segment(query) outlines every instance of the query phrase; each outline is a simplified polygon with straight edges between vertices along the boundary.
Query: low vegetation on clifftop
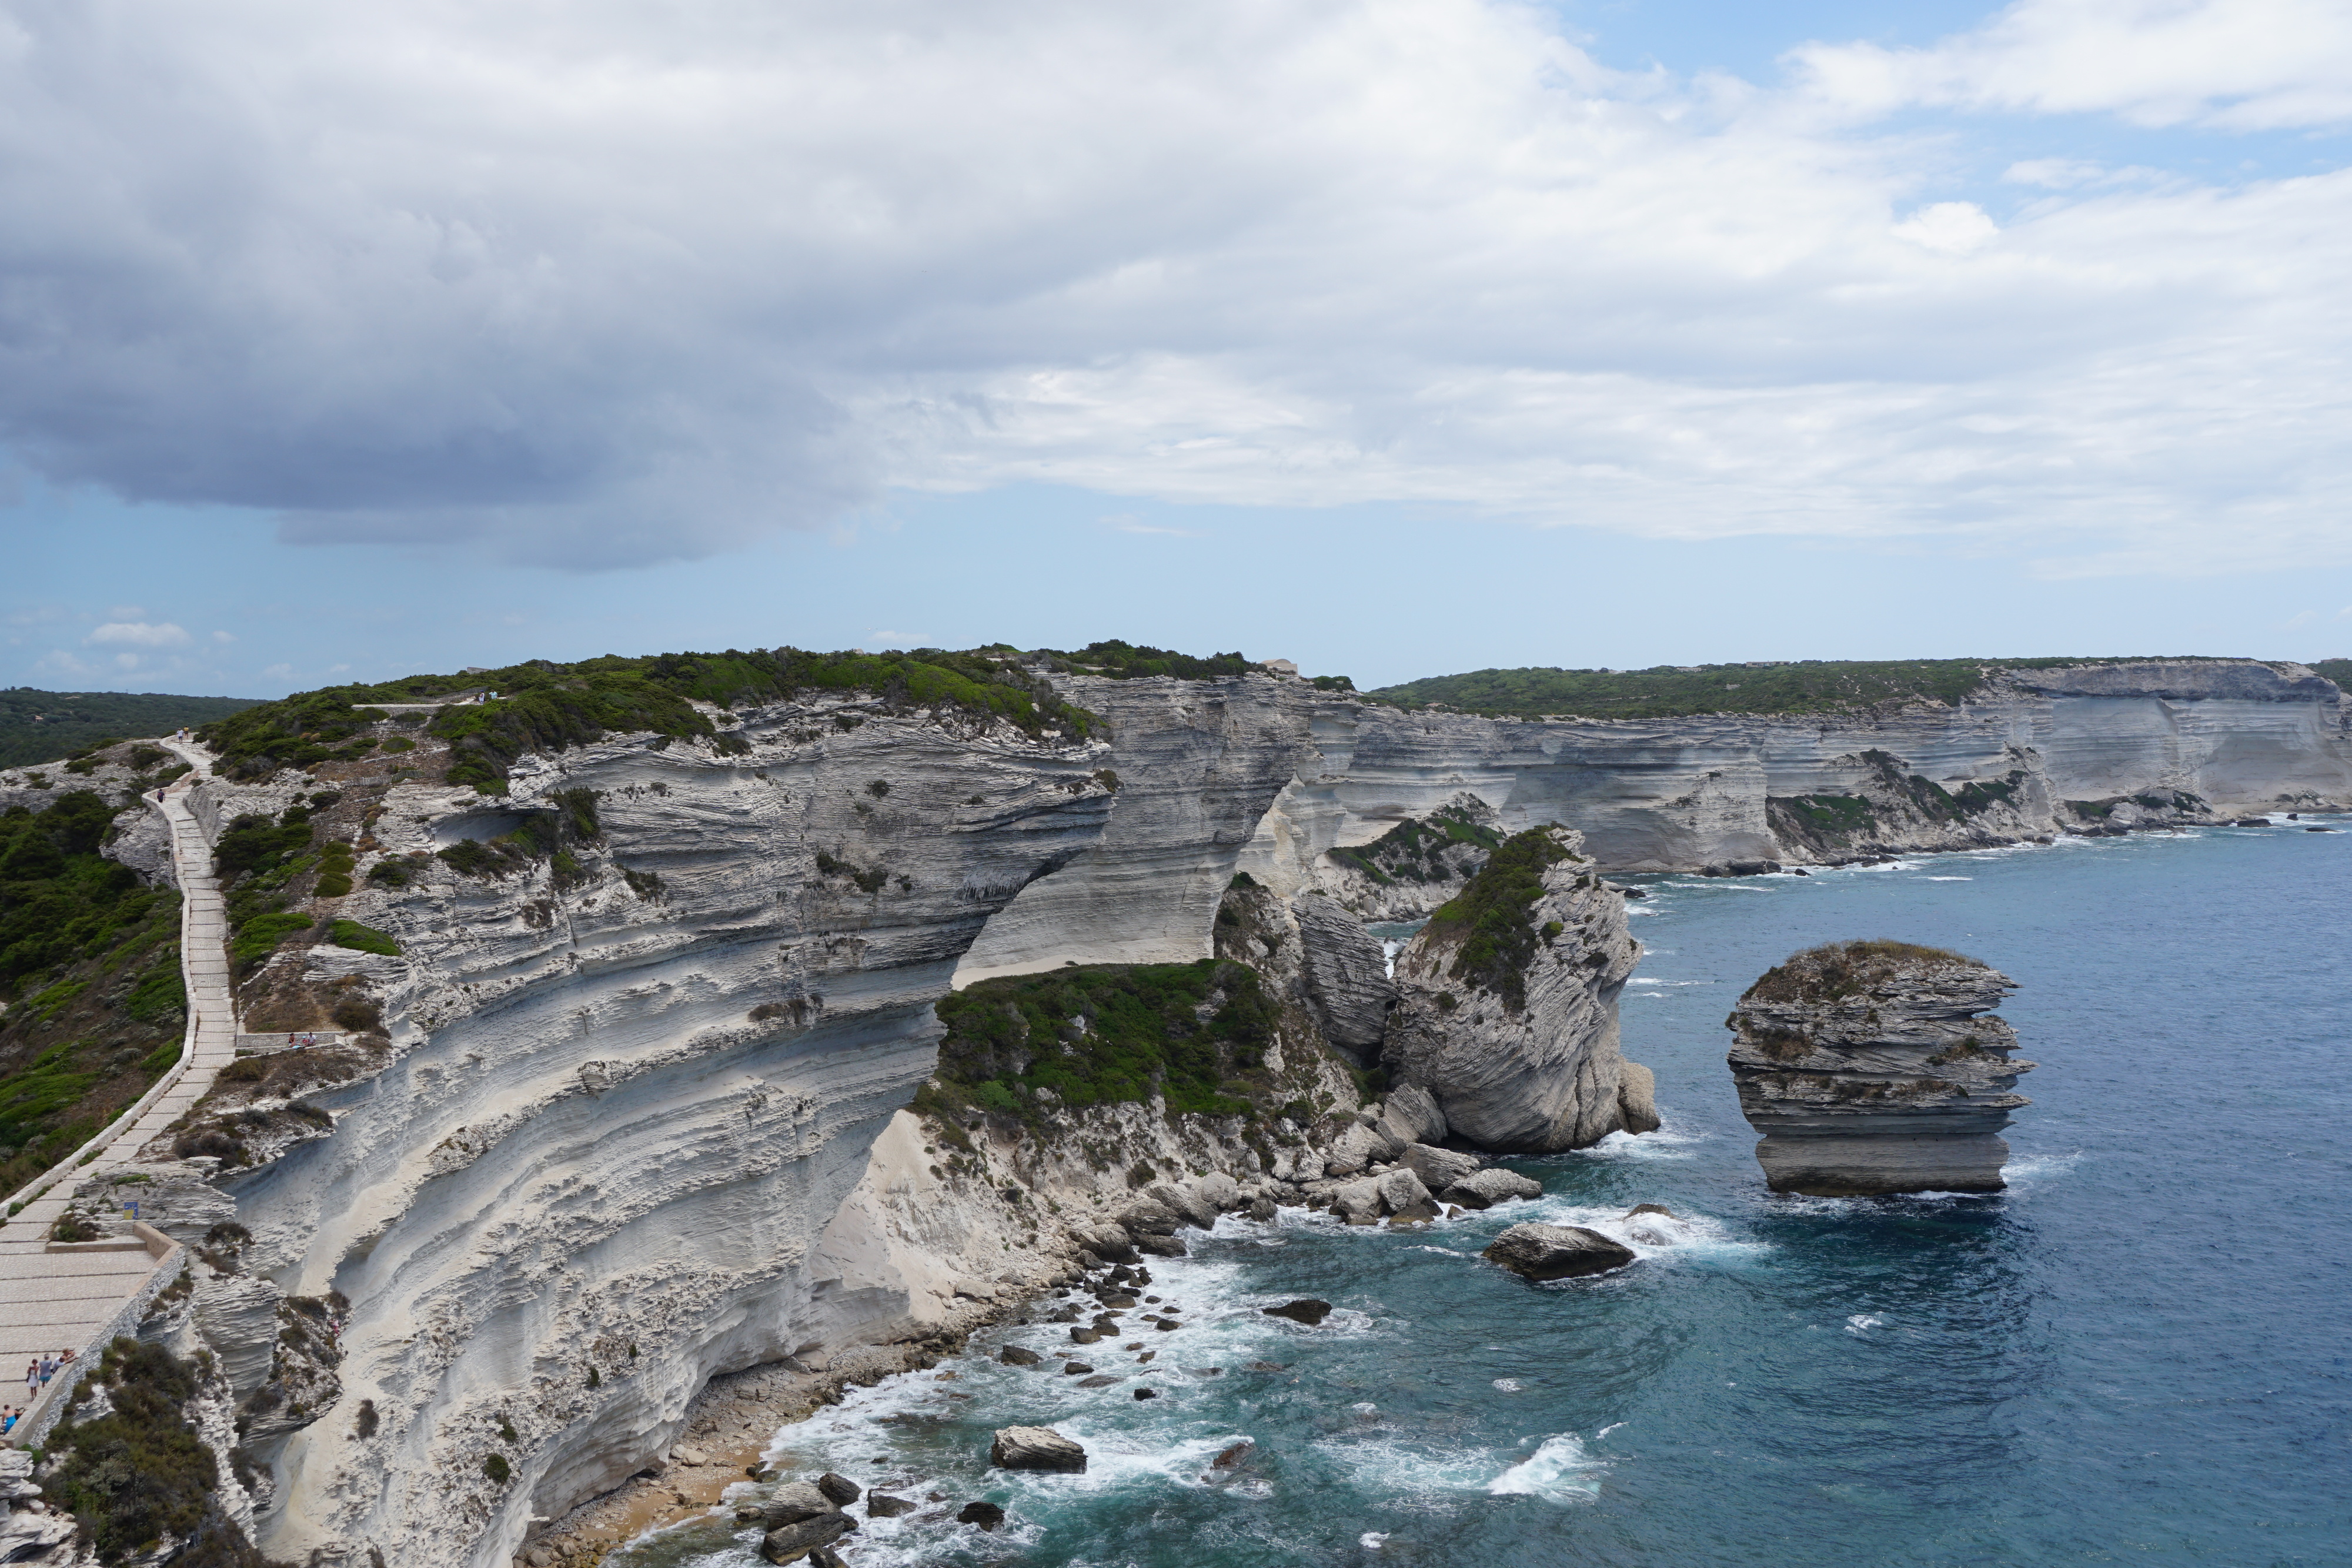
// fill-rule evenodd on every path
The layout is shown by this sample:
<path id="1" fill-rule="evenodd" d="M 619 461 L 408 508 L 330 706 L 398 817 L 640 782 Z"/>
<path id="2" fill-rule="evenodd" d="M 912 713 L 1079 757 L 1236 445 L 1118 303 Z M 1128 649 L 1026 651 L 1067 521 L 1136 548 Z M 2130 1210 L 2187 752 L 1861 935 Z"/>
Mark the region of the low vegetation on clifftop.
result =
<path id="1" fill-rule="evenodd" d="M 196 696 L 148 693 L 61 693 L 26 687 L 0 688 L 0 768 L 15 768 L 85 755 L 129 737 L 152 737 L 209 723 L 258 704 L 260 699 Z"/>
<path id="2" fill-rule="evenodd" d="M 2034 658 L 1887 661 L 1809 661 L 1652 667 L 1641 670 L 1529 668 L 1485 670 L 1422 679 L 1374 690 L 1367 695 L 1410 708 L 1438 705 L 1460 711 L 1501 716 L 1643 719 L 1727 714 L 1783 715 L 1861 713 L 1927 702 L 1953 707 L 2003 672 L 2135 662 L 2125 658 L 2038 657 Z M 2340 684 L 2352 673 L 2352 661 L 2336 660 L 2313 667 Z M 2330 666 L 2346 666 L 2343 674 L 2330 674 Z"/>

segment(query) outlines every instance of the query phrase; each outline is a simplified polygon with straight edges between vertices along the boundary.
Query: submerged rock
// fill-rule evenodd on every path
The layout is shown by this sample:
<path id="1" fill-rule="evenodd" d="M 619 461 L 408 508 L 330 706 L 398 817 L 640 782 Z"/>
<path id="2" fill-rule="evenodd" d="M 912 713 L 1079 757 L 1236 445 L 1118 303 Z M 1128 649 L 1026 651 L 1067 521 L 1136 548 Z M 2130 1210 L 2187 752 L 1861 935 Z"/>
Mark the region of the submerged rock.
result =
<path id="1" fill-rule="evenodd" d="M 1011 1469 L 1078 1473 L 1087 1470 L 1087 1457 L 1082 1446 L 1048 1427 L 1013 1427 L 996 1430 L 991 1451 L 991 1462 L 994 1467 Z"/>
<path id="2" fill-rule="evenodd" d="M 1544 1281 L 1597 1274 L 1621 1268 L 1635 1260 L 1633 1251 L 1597 1232 L 1583 1228 L 1527 1223 L 1507 1228 L 1485 1251 L 1484 1257 L 1533 1281 Z"/>
<path id="3" fill-rule="evenodd" d="M 1502 845 L 1460 895 L 1442 907 L 1396 961 L 1400 999 L 1391 1017 L 1382 1059 L 1394 1081 L 1429 1092 L 1453 1134 L 1490 1150 L 1548 1153 L 1590 1145 L 1613 1131 L 1647 1131 L 1657 1125 L 1647 1071 L 1629 1073 L 1619 1046 L 1619 998 L 1642 950 L 1628 931 L 1622 897 L 1591 869 L 1579 833 L 1554 824 L 1516 835 Z"/>
<path id="4" fill-rule="evenodd" d="M 1727 1022 L 1738 1036 L 1727 1056 L 1745 1116 L 1761 1136 L 1755 1152 L 1772 1190 L 1822 1196 L 1857 1196 L 1931 1191 L 2000 1191 L 2008 1145 L 1997 1134 L 2028 1100 L 2011 1092 L 2017 1075 L 2036 1064 L 2010 1060 L 2017 1040 L 2008 1023 L 1988 1014 L 2015 986 L 2007 977 L 1976 960 L 1939 949 L 1894 942 L 1847 942 L 1801 951 L 1752 985 Z"/>

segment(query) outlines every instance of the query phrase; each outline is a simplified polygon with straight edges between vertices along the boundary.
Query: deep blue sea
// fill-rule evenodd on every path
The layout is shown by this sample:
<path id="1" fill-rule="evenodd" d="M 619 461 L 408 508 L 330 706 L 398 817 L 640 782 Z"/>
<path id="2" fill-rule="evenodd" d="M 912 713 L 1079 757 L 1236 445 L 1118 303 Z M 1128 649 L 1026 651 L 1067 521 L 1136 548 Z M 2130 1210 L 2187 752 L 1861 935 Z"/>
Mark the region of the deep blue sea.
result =
<path id="1" fill-rule="evenodd" d="M 936 1503 L 841 1542 L 852 1564 L 1385 1565 L 1840 1568 L 2087 1563 L 2273 1565 L 2352 1563 L 2352 833 L 2305 833 L 2298 823 L 1910 859 L 1888 867 L 1731 881 L 1651 878 L 1633 925 L 1649 948 L 1622 1005 L 1625 1051 L 1655 1070 L 1665 1131 L 1517 1167 L 1544 1180 L 1546 1197 L 1412 1233 L 1343 1229 L 1299 1212 L 1266 1227 L 1232 1220 L 1153 1276 L 1190 1327 L 1139 1334 L 1156 1358 L 1080 1351 L 1118 1386 L 985 1360 L 1006 1339 L 1047 1350 L 1065 1329 L 992 1331 L 969 1357 L 891 1380 L 779 1435 L 775 1459 L 798 1474 L 827 1468 Z M 2021 983 L 2005 1009 L 2031 1061 L 2003 1196 L 1866 1200 L 1783 1198 L 1765 1191 L 1724 1061 L 1726 1012 L 1747 984 L 1795 948 L 1842 937 L 1893 937 L 1958 948 Z M 1591 1225 L 1633 1241 L 1642 1260 L 1615 1277 L 1532 1288 L 1476 1256 L 1505 1225 L 1534 1218 Z M 1052 1424 L 1090 1448 L 1085 1477 L 1014 1477 L 985 1468 L 992 1427 Z M 734 1568 L 758 1558 L 718 1520 L 646 1542 L 629 1562 Z M 1256 1310 L 1299 1294 L 1327 1297 L 1341 1310 L 1312 1331 Z M 1012 1517 L 992 1535 L 941 1517 L 973 1498 L 1001 1502 Z M 1636 1202 L 1668 1204 L 1681 1218 L 1641 1235 L 1620 1217 Z M 1247 1464 L 1211 1480 L 1210 1458 L 1242 1437 L 1256 1445 Z"/>

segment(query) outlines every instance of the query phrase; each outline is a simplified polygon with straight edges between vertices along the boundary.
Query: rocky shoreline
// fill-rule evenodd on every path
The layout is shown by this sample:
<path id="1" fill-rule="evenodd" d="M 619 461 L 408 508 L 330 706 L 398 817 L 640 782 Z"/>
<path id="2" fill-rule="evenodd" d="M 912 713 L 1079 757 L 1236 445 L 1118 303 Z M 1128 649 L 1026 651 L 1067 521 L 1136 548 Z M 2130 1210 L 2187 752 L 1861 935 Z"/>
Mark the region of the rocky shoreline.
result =
<path id="1" fill-rule="evenodd" d="M 1105 1386 L 1125 1375 L 1099 1371 L 1095 1364 L 1115 1354 L 1139 1369 L 1155 1361 L 1162 1335 L 1187 1325 L 1186 1310 L 1152 1292 L 1151 1260 L 1190 1255 L 1184 1234 L 1209 1231 L 1227 1214 L 1268 1221 L 1283 1211 L 1328 1212 L 1346 1225 L 1409 1228 L 1541 1196 L 1540 1183 L 1488 1163 L 1480 1154 L 1423 1144 L 1435 1109 L 1426 1094 L 1407 1088 L 1347 1119 L 1325 1148 L 1306 1148 L 1287 1165 L 1297 1180 L 1271 1177 L 1244 1183 L 1218 1172 L 1187 1182 L 1154 1182 L 1100 1220 L 1079 1224 L 1049 1269 L 987 1303 L 972 1303 L 928 1333 L 896 1343 L 857 1345 L 831 1357 L 821 1370 L 793 1358 L 711 1379 L 688 1409 L 681 1437 L 646 1470 L 534 1531 L 514 1558 L 515 1568 L 591 1568 L 644 1532 L 704 1518 L 738 1482 L 796 1492 L 802 1479 L 782 1477 L 761 1462 L 781 1431 L 838 1402 L 849 1388 L 871 1386 L 894 1375 L 931 1370 L 969 1351 L 972 1336 L 996 1327 L 1038 1328 L 1050 1335 L 1039 1347 L 1007 1343 L 998 1359 Z M 1602 1237 L 1591 1237 L 1576 1267 L 1542 1274 L 1498 1255 L 1505 1267 L 1537 1281 L 1579 1276 L 1623 1266 L 1633 1255 Z M 1265 1311 L 1313 1326 L 1331 1310 L 1328 1302 L 1305 1299 Z M 767 1520 L 768 1496 L 756 1491 L 737 1503 L 738 1522 L 803 1523 L 803 1518 Z M 803 1537 L 793 1534 L 770 1561 L 799 1561 Z M 944 1520 L 965 1499 L 924 1499 Z M 1520 1224 L 1505 1238 L 1561 1228 Z M 824 1549 L 833 1537 L 807 1544 L 805 1555 Z"/>

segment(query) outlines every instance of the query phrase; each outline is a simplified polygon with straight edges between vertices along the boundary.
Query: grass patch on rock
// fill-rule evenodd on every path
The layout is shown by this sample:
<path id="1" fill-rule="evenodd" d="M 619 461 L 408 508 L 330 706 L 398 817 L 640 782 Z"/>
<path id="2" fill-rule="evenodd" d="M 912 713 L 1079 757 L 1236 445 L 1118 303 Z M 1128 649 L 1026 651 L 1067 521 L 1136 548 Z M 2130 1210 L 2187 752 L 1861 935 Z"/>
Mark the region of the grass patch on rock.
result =
<path id="1" fill-rule="evenodd" d="M 1454 957 L 1447 975 L 1488 990 L 1515 1012 L 1525 1010 L 1525 973 L 1543 942 L 1530 912 L 1544 894 L 1543 874 L 1553 864 L 1582 859 L 1561 840 L 1556 824 L 1523 831 L 1502 842 L 1461 893 L 1433 913 L 1421 940 L 1454 946 Z"/>

